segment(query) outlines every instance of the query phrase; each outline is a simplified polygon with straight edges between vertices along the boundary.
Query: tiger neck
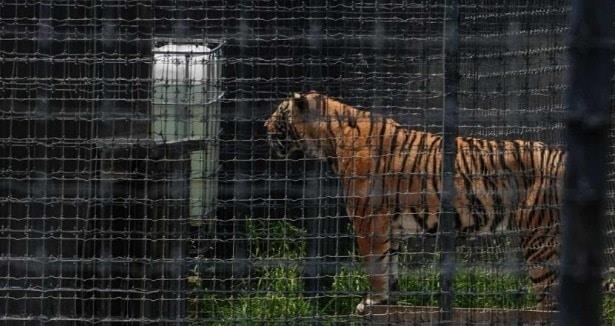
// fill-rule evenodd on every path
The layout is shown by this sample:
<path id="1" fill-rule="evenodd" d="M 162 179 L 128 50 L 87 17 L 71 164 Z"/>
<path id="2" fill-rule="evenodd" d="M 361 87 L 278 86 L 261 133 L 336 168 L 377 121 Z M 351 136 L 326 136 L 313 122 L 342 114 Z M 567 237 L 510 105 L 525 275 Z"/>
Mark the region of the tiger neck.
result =
<path id="1" fill-rule="evenodd" d="M 361 111 L 338 102 L 337 107 L 331 106 L 332 110 L 327 110 L 318 127 L 319 151 L 318 156 L 328 162 L 334 173 L 340 173 L 339 166 L 344 165 L 344 161 L 351 157 L 361 156 L 360 152 L 369 151 L 370 147 L 369 141 L 370 125 L 374 124 L 378 125 L 382 123 L 387 123 L 383 120 L 378 119 L 374 120 L 369 112 Z"/>

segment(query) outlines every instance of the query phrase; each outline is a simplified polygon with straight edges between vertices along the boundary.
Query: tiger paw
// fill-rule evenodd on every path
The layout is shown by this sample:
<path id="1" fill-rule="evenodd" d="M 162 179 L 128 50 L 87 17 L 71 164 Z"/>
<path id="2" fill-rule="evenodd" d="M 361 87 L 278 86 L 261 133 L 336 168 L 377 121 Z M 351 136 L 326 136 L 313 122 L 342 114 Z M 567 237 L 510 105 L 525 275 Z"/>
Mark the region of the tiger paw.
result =
<path id="1" fill-rule="evenodd" d="M 356 306 L 355 313 L 359 315 L 362 315 L 366 313 L 370 306 L 379 305 L 389 304 L 391 303 L 389 299 L 389 298 L 382 296 L 376 296 L 368 295 L 360 301 L 360 303 Z"/>

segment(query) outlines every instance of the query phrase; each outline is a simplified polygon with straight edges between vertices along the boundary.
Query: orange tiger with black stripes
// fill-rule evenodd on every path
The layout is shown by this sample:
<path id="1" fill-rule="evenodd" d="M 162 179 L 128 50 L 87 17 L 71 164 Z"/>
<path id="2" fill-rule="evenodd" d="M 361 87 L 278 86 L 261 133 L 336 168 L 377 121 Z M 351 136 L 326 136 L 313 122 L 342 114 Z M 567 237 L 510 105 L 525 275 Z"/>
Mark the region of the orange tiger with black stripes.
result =
<path id="1" fill-rule="evenodd" d="M 302 151 L 329 162 L 330 167 L 339 177 L 343 188 L 347 211 L 357 238 L 359 252 L 368 275 L 372 290 L 357 306 L 357 313 L 363 313 L 368 305 L 394 303 L 398 271 L 398 250 L 404 235 L 422 232 L 436 232 L 438 227 L 442 137 L 435 134 L 407 129 L 390 119 L 357 109 L 313 91 L 306 93 L 296 93 L 281 103 L 265 124 L 271 144 L 282 155 L 288 155 L 295 151 Z M 455 185 L 456 229 L 461 232 L 491 232 L 513 228 L 521 231 L 522 250 L 540 309 L 554 308 L 553 291 L 556 280 L 555 266 L 558 256 L 560 185 L 563 176 L 565 153 L 539 142 L 515 140 L 488 140 L 458 136 L 456 140 L 457 147 Z"/>

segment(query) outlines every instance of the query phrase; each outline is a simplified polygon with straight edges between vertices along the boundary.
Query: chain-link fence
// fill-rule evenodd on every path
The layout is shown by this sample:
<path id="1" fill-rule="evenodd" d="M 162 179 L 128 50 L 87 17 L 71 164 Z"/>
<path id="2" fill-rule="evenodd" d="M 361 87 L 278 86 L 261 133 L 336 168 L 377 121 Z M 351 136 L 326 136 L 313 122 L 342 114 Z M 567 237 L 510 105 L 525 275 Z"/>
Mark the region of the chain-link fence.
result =
<path id="1" fill-rule="evenodd" d="M 278 324 L 340 324 L 384 321 L 414 323 L 437 321 L 441 284 L 441 242 L 438 225 L 445 66 L 444 1 L 415 1 L 99 0 L 0 0 L 0 183 L 0 320 L 18 323 L 111 323 Z M 453 215 L 457 228 L 452 305 L 464 313 L 462 322 L 509 324 L 549 319 L 551 315 L 528 312 L 546 303 L 556 269 L 559 197 L 556 190 L 563 160 L 564 101 L 568 67 L 566 39 L 570 9 L 567 1 L 463 1 L 459 4 L 458 101 L 458 132 L 465 137 L 457 148 L 464 176 L 453 180 L 459 196 Z M 613 175 L 610 171 L 606 267 L 613 267 Z M 604 318 L 615 320 L 615 300 L 605 297 Z M 286 151 L 293 145 L 303 145 L 302 153 L 277 153 L 277 140 Z M 385 312 L 373 310 L 365 298 L 388 305 Z"/>

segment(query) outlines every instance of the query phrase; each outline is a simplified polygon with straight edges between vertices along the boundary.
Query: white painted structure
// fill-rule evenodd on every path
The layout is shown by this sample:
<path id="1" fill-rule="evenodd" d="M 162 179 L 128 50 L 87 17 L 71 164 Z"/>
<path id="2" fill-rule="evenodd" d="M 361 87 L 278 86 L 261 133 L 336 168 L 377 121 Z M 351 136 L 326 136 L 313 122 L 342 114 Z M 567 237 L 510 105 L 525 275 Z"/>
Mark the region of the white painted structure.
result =
<path id="1" fill-rule="evenodd" d="M 200 225 L 205 219 L 213 220 L 216 206 L 217 190 L 218 145 L 217 141 L 220 122 L 220 99 L 222 95 L 219 83 L 221 73 L 220 56 L 220 47 L 210 48 L 195 41 L 174 43 L 172 39 L 167 44 L 153 48 L 153 61 L 152 80 L 153 78 L 151 135 L 155 141 L 177 141 L 198 139 L 203 141 L 203 149 L 185 153 L 190 156 L 191 166 L 189 185 L 190 197 L 190 223 Z"/>

